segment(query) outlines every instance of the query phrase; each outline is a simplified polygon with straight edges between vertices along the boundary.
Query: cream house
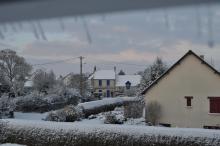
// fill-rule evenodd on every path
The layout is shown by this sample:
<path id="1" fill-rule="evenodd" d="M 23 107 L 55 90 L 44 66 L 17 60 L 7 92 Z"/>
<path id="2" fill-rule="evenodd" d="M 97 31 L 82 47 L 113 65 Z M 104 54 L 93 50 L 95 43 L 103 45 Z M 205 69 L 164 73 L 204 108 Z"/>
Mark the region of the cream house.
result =
<path id="1" fill-rule="evenodd" d="M 146 89 L 143 92 L 145 99 L 146 103 L 153 101 L 157 101 L 161 106 L 161 116 L 159 119 L 159 123 L 167 126 L 176 127 L 182 127 L 205 128 L 220 128 L 220 73 L 200 57 L 190 50 L 188 53 L 187 53 L 179 60 L 166 72 Z"/>
<path id="2" fill-rule="evenodd" d="M 97 96 L 102 97 L 111 97 L 115 96 L 115 92 L 116 76 L 116 69 L 112 70 L 97 70 L 95 69 L 93 74 L 89 77 L 89 79 L 91 86 L 92 93 Z"/>

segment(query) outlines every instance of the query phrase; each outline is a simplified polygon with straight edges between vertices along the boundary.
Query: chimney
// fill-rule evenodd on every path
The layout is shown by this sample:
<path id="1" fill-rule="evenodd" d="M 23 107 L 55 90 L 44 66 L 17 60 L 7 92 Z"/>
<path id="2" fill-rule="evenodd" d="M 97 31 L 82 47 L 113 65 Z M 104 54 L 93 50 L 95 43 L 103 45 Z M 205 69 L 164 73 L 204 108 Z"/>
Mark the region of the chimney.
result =
<path id="1" fill-rule="evenodd" d="M 95 71 L 96 73 L 96 66 L 94 66 L 93 74 Z"/>
<path id="2" fill-rule="evenodd" d="M 116 66 L 114 66 L 114 71 L 116 74 Z"/>
<path id="3" fill-rule="evenodd" d="M 200 58 L 204 60 L 204 55 L 200 55 Z"/>

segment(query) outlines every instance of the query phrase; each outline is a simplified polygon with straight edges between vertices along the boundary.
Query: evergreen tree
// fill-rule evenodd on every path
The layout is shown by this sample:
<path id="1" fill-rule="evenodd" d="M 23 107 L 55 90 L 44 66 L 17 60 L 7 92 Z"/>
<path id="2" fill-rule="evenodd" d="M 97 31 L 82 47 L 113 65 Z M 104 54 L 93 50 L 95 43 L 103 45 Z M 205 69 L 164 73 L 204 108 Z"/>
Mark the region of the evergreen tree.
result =
<path id="1" fill-rule="evenodd" d="M 122 70 L 120 70 L 118 74 L 119 75 L 125 75 L 125 72 Z"/>
<path id="2" fill-rule="evenodd" d="M 140 73 L 138 73 L 142 75 L 141 85 L 140 83 L 140 89 L 141 91 L 145 88 L 147 87 L 154 81 L 158 78 L 167 70 L 167 66 L 166 63 L 164 63 L 162 59 L 158 57 L 157 57 L 153 64 L 149 66 L 149 67 L 144 70 L 144 72 Z"/>

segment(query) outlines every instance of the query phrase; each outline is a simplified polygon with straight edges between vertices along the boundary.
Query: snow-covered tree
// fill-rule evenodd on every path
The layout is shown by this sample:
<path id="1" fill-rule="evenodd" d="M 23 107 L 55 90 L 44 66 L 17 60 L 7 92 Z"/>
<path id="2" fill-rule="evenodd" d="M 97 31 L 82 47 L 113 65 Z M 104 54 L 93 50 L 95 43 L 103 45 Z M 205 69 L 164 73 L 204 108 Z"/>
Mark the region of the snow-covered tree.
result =
<path id="1" fill-rule="evenodd" d="M 29 74 L 32 68 L 31 65 L 26 62 L 24 58 L 17 55 L 15 51 L 9 49 L 5 49 L 0 51 L 0 66 L 1 78 L 5 79 L 4 80 L 4 84 L 6 84 L 6 83 L 10 86 L 10 90 L 16 94 L 20 91 L 21 91 L 24 85 L 25 79 Z"/>
<path id="2" fill-rule="evenodd" d="M 33 85 L 36 90 L 40 92 L 45 92 L 47 93 L 49 89 L 53 88 L 55 86 L 56 82 L 56 78 L 54 72 L 51 70 L 48 74 L 48 72 L 41 70 L 43 69 L 38 69 L 35 73 L 34 77 L 33 78 Z"/>
<path id="3" fill-rule="evenodd" d="M 153 64 L 149 66 L 149 67 L 144 70 L 144 72 L 141 72 L 138 74 L 142 75 L 142 78 L 140 86 L 140 90 L 142 90 L 147 87 L 154 81 L 158 78 L 167 70 L 167 66 L 166 63 L 164 63 L 162 59 L 158 57 L 157 57 Z"/>

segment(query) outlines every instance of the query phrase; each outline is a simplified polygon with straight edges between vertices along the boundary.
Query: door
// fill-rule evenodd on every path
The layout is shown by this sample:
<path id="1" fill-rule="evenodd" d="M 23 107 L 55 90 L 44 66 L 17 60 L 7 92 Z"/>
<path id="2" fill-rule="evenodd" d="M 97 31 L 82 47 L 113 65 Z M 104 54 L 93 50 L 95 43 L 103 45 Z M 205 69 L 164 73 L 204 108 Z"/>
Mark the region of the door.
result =
<path id="1" fill-rule="evenodd" d="M 107 97 L 110 97 L 110 92 L 111 91 L 107 90 Z"/>

